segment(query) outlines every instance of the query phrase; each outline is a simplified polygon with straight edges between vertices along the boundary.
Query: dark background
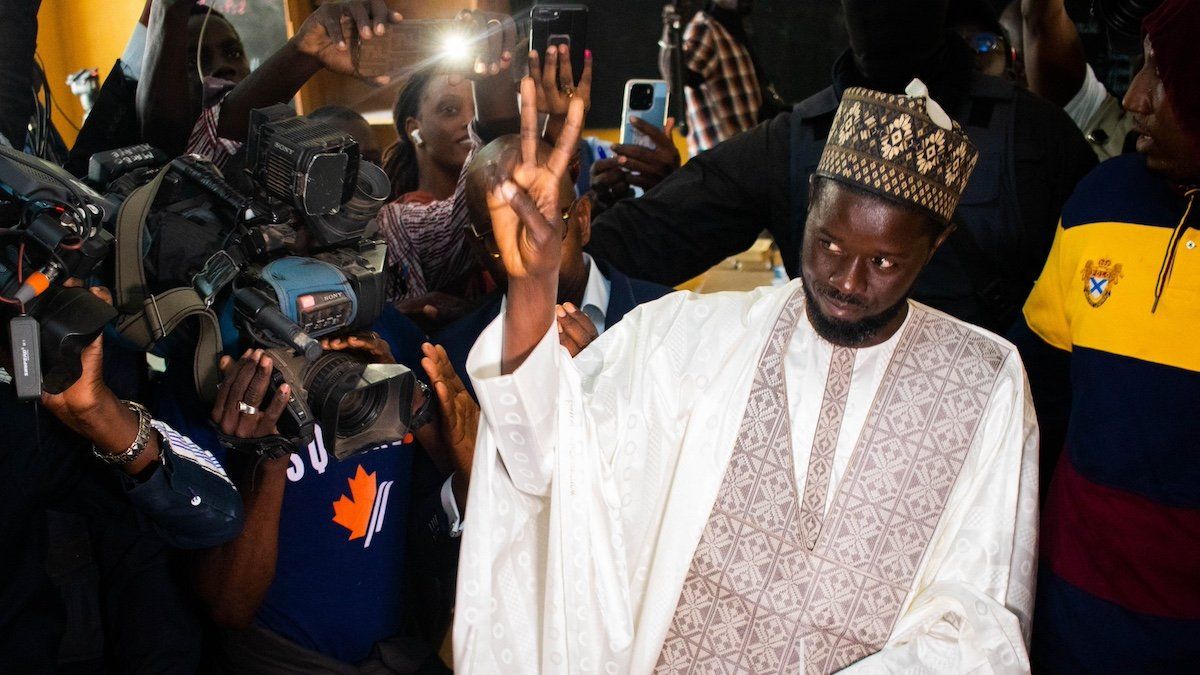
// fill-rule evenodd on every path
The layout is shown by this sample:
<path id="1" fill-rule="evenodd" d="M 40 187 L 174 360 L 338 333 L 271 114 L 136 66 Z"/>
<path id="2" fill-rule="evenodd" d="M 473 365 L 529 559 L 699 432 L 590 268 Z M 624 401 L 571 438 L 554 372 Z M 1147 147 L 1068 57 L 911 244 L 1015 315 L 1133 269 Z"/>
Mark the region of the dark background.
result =
<path id="1" fill-rule="evenodd" d="M 749 27 L 758 54 L 768 75 L 785 101 L 795 103 L 829 85 L 832 63 L 848 45 L 839 0 L 756 0 Z M 593 107 L 588 120 L 588 127 L 609 128 L 618 127 L 625 81 L 634 78 L 658 78 L 657 58 L 663 2 L 656 0 L 574 0 L 589 7 L 588 46 L 593 52 L 595 61 Z M 1128 87 L 1130 59 L 1111 50 L 1090 14 L 1091 0 L 1067 0 L 1068 9 L 1077 21 L 1090 59 L 1101 80 L 1119 95 Z M 685 23 L 704 4 L 704 0 L 680 0 L 675 4 Z M 523 30 L 528 32 L 528 8 L 534 4 L 531 0 L 513 0 L 512 13 L 519 21 L 524 10 Z M 999 10 L 1007 4 L 1004 0 L 988 0 Z M 878 0 L 882 2 L 900 2 L 904 0 Z"/>

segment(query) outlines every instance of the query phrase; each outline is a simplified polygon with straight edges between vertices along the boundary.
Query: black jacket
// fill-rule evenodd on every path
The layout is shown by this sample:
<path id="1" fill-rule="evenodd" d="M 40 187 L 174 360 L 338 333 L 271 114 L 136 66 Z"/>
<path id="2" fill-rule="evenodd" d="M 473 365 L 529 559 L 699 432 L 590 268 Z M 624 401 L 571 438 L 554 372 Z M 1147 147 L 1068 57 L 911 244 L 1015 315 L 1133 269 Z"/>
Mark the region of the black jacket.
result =
<path id="1" fill-rule="evenodd" d="M 672 286 L 702 273 L 725 258 L 747 249 L 765 228 L 775 239 L 790 277 L 798 276 L 807 201 L 807 180 L 817 165 L 842 90 L 857 85 L 848 52 L 835 67 L 835 84 L 786 112 L 697 156 L 640 199 L 623 201 L 596 218 L 588 251 L 631 275 Z M 964 265 L 963 246 L 945 245 L 917 282 L 913 298 L 963 319 L 1000 330 L 1010 324 L 1041 269 L 1053 238 L 1061 206 L 1096 161 L 1080 131 L 1061 109 L 1035 95 L 996 78 L 971 73 L 968 93 L 946 106 L 981 148 L 981 159 L 954 218 L 993 268 L 983 275 L 976 254 Z M 984 306 L 977 277 L 995 278 L 1008 300 L 1005 307 Z M 798 130 L 810 135 L 808 139 L 796 139 Z"/>

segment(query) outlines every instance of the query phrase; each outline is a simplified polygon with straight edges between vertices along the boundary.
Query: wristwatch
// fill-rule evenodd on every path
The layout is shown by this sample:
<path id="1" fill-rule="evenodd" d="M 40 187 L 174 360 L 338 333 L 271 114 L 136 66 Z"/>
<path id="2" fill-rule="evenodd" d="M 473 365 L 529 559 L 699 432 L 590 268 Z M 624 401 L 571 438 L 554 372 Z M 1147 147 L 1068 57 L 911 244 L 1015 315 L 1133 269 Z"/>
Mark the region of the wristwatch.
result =
<path id="1" fill-rule="evenodd" d="M 417 387 L 424 393 L 424 400 L 421 406 L 417 410 L 413 412 L 410 422 L 408 432 L 411 433 L 433 421 L 435 408 L 433 399 L 434 395 L 430 387 L 423 381 L 417 379 L 415 380 Z"/>
<path id="2" fill-rule="evenodd" d="M 107 464 L 120 466 L 129 464 L 138 458 L 148 445 L 153 429 L 151 425 L 152 418 L 146 408 L 140 404 L 132 401 L 122 400 L 121 403 L 138 415 L 138 431 L 136 437 L 128 448 L 122 452 L 117 454 L 101 452 L 93 445 L 93 454 Z"/>

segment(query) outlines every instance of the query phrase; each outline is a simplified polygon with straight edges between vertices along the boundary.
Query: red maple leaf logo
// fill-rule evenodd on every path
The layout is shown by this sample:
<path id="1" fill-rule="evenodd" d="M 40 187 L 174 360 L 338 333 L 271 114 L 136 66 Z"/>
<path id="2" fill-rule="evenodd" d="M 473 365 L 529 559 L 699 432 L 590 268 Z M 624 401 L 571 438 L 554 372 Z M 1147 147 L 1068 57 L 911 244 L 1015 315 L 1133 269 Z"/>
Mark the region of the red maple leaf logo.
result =
<path id="1" fill-rule="evenodd" d="M 333 503 L 334 516 L 332 520 L 350 531 L 349 541 L 366 536 L 377 492 L 376 472 L 368 473 L 359 464 L 355 477 L 348 480 L 350 496 L 343 495 Z"/>

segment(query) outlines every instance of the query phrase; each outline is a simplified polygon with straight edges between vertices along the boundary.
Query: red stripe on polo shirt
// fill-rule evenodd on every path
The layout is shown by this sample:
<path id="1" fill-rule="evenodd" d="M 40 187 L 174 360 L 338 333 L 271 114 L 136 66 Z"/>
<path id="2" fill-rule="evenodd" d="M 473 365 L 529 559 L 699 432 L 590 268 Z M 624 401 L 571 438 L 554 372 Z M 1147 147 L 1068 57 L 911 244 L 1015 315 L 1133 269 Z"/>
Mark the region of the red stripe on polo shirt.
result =
<path id="1" fill-rule="evenodd" d="M 1079 589 L 1133 611 L 1166 618 L 1200 619 L 1200 510 L 1167 507 L 1132 493 L 1092 483 L 1076 471 L 1069 458 L 1069 452 L 1063 452 L 1050 488 L 1042 525 L 1042 554 L 1056 575 Z"/>

